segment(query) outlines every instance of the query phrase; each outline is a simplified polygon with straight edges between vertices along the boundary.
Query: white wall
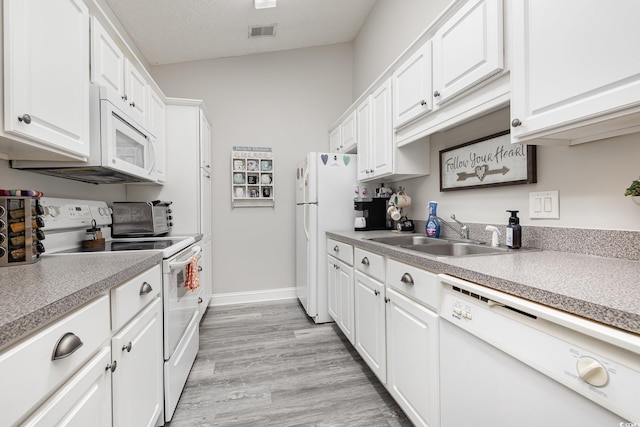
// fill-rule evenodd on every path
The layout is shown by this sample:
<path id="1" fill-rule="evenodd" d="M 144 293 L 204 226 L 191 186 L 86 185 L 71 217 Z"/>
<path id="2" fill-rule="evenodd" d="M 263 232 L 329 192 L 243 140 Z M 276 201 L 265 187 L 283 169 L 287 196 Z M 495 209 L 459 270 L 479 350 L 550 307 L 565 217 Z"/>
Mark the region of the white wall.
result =
<path id="1" fill-rule="evenodd" d="M 505 210 L 520 210 L 521 224 L 564 227 L 640 231 L 640 206 L 635 205 L 629 197 L 624 197 L 623 192 L 639 174 L 640 147 L 637 134 L 572 146 L 537 146 L 537 183 L 484 189 L 473 189 L 440 193 L 439 188 L 439 154 L 440 150 L 508 129 L 510 120 L 509 111 L 505 109 L 431 137 L 431 176 L 394 183 L 404 186 L 412 199 L 412 206 L 407 212 L 410 218 L 426 220 L 426 205 L 429 200 L 438 200 L 438 215 L 446 219 L 453 213 L 463 222 L 506 224 L 509 214 Z M 560 220 L 528 219 L 528 192 L 559 190 Z"/>
<path id="2" fill-rule="evenodd" d="M 377 0 L 354 41 L 354 99 L 360 96 L 369 85 L 420 35 L 451 2 L 451 0 Z"/>
<path id="3" fill-rule="evenodd" d="M 295 168 L 306 152 L 328 150 L 328 127 L 352 102 L 352 47 L 350 43 L 329 46 L 153 67 L 151 71 L 155 79 L 167 96 L 203 99 L 213 120 L 213 257 L 214 293 L 254 291 L 295 286 Z M 231 208 L 231 147 L 235 145 L 273 147 L 274 156 L 276 208 Z"/>
<path id="4" fill-rule="evenodd" d="M 27 171 L 10 169 L 8 160 L 0 160 L 0 188 L 7 189 L 32 189 L 42 191 L 46 197 L 56 197 L 93 200 L 105 200 L 109 202 L 126 200 L 125 185 L 119 184 L 99 185 L 83 183 L 65 179 L 47 176 Z"/>

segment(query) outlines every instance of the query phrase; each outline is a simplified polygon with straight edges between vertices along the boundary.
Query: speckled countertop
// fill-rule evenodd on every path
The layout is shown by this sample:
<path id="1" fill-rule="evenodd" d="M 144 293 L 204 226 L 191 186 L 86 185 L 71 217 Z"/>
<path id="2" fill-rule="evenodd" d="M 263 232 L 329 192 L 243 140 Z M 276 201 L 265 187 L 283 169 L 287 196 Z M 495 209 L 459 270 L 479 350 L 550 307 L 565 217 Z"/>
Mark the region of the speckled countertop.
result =
<path id="1" fill-rule="evenodd" d="M 514 251 L 514 253 L 453 258 L 436 257 L 405 249 L 367 240 L 373 237 L 399 235 L 390 231 L 366 232 L 345 231 L 341 232 L 327 232 L 328 237 L 438 273 L 444 273 L 593 320 L 640 335 L 640 262 L 636 261 L 553 251 Z"/>
<path id="2" fill-rule="evenodd" d="M 139 251 L 134 252 L 49 256 L 44 256 L 37 264 L 0 268 L 0 349 L 32 332 L 117 285 L 156 265 L 162 261 L 162 253 L 157 251 Z"/>

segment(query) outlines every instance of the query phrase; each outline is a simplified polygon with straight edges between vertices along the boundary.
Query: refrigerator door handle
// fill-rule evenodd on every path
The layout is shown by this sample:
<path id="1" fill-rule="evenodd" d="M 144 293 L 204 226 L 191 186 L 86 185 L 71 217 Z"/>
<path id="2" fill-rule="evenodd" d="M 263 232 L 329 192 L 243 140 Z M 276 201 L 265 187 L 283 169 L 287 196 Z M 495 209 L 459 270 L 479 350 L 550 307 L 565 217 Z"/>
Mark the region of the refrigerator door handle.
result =
<path id="1" fill-rule="evenodd" d="M 307 197 L 307 187 L 308 183 L 309 169 L 308 165 L 305 166 L 302 178 L 303 194 L 303 201 L 304 205 L 303 210 L 303 227 L 307 243 L 310 239 L 310 234 L 307 225 L 307 216 L 308 218 L 307 212 L 309 207 Z"/>
<path id="2" fill-rule="evenodd" d="M 307 242 L 310 240 L 310 236 L 309 231 L 307 225 L 307 211 L 309 206 L 308 204 L 304 204 L 303 207 L 303 227 L 305 235 Z"/>

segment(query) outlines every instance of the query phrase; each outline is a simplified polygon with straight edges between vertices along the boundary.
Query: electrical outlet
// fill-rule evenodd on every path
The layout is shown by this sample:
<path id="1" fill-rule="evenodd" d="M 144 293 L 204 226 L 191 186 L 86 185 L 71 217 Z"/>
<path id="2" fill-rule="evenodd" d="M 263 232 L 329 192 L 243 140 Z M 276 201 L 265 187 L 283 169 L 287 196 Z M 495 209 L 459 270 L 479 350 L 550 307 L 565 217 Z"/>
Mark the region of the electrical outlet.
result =
<path id="1" fill-rule="evenodd" d="M 530 219 L 559 219 L 559 191 L 545 191 L 543 192 L 533 192 L 529 193 L 529 215 Z"/>

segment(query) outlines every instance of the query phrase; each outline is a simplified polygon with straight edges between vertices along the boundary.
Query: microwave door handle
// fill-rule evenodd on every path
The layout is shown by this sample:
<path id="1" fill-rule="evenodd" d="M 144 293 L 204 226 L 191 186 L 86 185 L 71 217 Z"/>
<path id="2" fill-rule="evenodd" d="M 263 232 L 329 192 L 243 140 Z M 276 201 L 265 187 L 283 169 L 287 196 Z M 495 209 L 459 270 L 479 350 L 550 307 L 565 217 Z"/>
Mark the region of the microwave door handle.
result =
<path id="1" fill-rule="evenodd" d="M 186 260 L 182 261 L 170 262 L 169 265 L 169 269 L 172 271 L 176 269 L 183 268 L 190 263 L 191 263 L 191 259 L 190 257 Z M 202 250 L 200 246 L 196 246 L 192 249 L 192 253 L 191 256 L 196 255 L 199 259 L 201 255 Z"/>

